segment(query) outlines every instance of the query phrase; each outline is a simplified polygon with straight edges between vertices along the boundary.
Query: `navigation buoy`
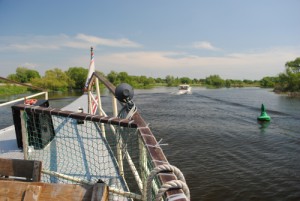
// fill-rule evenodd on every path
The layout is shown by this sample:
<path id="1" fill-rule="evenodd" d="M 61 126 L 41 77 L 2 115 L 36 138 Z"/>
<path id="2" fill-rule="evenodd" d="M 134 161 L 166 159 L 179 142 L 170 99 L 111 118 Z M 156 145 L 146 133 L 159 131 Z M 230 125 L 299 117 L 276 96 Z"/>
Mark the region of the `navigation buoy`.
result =
<path id="1" fill-rule="evenodd" d="M 271 117 L 266 113 L 265 108 L 263 103 L 261 106 L 261 114 L 257 119 L 257 120 L 262 121 L 270 121 L 271 119 Z"/>

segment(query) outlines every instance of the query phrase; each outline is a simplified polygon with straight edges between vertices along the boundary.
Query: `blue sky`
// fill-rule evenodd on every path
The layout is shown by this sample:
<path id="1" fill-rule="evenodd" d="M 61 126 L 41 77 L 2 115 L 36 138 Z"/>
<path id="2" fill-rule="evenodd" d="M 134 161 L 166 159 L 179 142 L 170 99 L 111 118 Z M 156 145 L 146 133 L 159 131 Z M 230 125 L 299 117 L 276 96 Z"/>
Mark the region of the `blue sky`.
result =
<path id="1" fill-rule="evenodd" d="M 254 0 L 250 1 L 234 0 L 186 0 L 140 1 L 136 0 L 116 1 L 105 1 L 99 0 L 91 1 L 51 0 L 53 1 L 40 0 L 20 1 L 0 0 L 0 75 L 5 76 L 15 72 L 16 68 L 21 66 L 37 70 L 43 75 L 45 71 L 57 67 L 66 71 L 69 67 L 79 66 L 88 68 L 90 55 L 89 50 L 92 45 L 95 50 L 95 61 L 96 69 L 106 74 L 113 70 L 119 72 L 124 71 L 132 75 L 143 75 L 163 78 L 167 75 L 178 77 L 202 78 L 216 74 L 225 79 L 260 79 L 266 76 L 275 76 L 284 71 L 284 63 L 300 56 L 300 0 Z"/>

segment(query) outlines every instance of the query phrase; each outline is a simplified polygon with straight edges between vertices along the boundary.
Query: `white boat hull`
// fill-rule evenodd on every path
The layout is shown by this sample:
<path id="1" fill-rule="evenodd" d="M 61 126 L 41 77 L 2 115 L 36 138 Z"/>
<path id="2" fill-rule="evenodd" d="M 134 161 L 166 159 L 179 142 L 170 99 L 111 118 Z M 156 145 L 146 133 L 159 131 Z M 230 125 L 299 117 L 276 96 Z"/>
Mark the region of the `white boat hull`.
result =
<path id="1" fill-rule="evenodd" d="M 183 91 L 183 89 L 178 91 L 177 94 L 178 95 L 187 94 L 191 94 L 192 92 L 191 91 L 191 87 L 187 88 L 189 89 L 184 89 Z"/>

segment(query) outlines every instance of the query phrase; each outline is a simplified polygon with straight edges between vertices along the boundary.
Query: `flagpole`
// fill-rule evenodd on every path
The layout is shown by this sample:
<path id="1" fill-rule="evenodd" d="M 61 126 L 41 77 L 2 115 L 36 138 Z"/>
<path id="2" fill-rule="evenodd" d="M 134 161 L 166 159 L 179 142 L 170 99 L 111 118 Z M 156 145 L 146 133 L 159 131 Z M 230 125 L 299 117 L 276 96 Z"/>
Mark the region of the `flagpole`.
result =
<path id="1" fill-rule="evenodd" d="M 94 60 L 94 51 L 93 53 L 94 48 L 92 46 L 91 48 L 91 55 L 90 64 L 87 77 L 86 80 L 86 81 L 85 85 L 84 90 L 88 92 L 88 113 L 92 113 L 93 109 L 92 111 L 92 100 L 91 93 L 93 89 L 93 86 L 89 87 L 88 84 L 91 78 L 91 76 L 93 72 L 91 72 L 92 68 L 91 70 Z"/>

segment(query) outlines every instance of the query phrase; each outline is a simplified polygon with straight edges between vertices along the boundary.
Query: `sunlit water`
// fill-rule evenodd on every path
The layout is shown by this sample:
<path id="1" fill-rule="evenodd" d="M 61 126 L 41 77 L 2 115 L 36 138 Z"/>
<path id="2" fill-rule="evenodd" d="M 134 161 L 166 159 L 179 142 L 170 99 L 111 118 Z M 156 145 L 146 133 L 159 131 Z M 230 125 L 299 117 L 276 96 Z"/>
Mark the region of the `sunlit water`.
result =
<path id="1" fill-rule="evenodd" d="M 134 100 L 143 118 L 150 123 L 150 127 L 158 140 L 163 139 L 162 143 L 168 143 L 163 149 L 170 163 L 180 168 L 185 176 L 191 192 L 192 200 L 276 200 L 300 200 L 300 99 L 292 98 L 272 93 L 265 89 L 252 88 L 207 90 L 202 88 L 193 88 L 193 93 L 189 95 L 176 95 L 176 88 L 159 88 L 148 90 L 136 90 Z M 256 119 L 260 112 L 260 107 L 263 102 L 272 119 L 270 123 L 260 124 Z M 9 109 L 1 108 L 1 113 L 0 129 L 8 124 Z M 54 100 L 52 106 L 61 107 L 75 98 Z"/>

